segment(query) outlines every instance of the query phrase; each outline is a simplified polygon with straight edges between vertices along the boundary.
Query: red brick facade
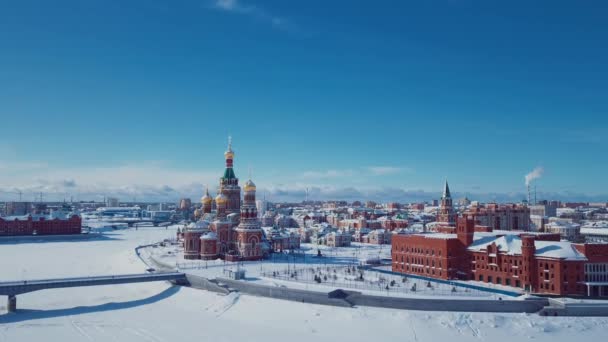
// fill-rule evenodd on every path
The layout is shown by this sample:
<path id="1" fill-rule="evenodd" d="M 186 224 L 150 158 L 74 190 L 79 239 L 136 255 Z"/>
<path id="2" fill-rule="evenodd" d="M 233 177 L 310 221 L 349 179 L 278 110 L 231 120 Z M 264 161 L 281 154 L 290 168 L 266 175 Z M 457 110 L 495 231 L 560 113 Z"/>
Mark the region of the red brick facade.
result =
<path id="1" fill-rule="evenodd" d="M 32 218 L 32 216 L 28 216 L 27 219 L 22 219 L 6 220 L 0 217 L 0 236 L 15 236 L 38 235 L 60 235 L 81 234 L 82 226 L 82 222 L 80 216 L 75 215 L 70 218 L 65 220 L 57 219 L 48 220 L 44 218 L 36 219 Z"/>
<path id="2" fill-rule="evenodd" d="M 450 279 L 473 280 L 482 282 L 521 288 L 534 293 L 560 295 L 582 295 L 586 294 L 585 277 L 585 266 L 588 262 L 584 257 L 572 259 L 537 256 L 535 241 L 559 241 L 559 237 L 554 235 L 527 235 L 523 233 L 518 237 L 511 235 L 509 241 L 521 240 L 521 253 L 516 254 L 503 252 L 494 242 L 479 250 L 467 249 L 473 242 L 473 235 L 475 230 L 475 221 L 471 218 L 458 218 L 456 234 L 426 234 L 394 235 L 392 242 L 392 270 L 396 272 L 412 274 L 442 279 Z M 584 255 L 589 255 L 594 262 L 608 262 L 608 245 L 597 247 L 586 245 L 574 246 Z"/>

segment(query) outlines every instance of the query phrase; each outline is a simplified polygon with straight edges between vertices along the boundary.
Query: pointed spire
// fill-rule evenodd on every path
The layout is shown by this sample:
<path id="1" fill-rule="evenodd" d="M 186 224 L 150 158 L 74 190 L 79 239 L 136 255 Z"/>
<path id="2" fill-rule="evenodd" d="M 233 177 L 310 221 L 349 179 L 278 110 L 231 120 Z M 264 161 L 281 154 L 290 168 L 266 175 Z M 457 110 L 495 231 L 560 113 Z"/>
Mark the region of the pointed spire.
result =
<path id="1" fill-rule="evenodd" d="M 232 138 L 230 135 L 228 138 L 228 147 L 224 154 L 226 162 L 226 167 L 223 178 L 226 179 L 235 179 L 236 177 L 232 168 L 233 168 L 234 153 L 232 149 Z"/>
<path id="2" fill-rule="evenodd" d="M 448 184 L 447 178 L 446 177 L 445 184 L 442 197 L 445 198 L 451 198 L 450 190 Z"/>

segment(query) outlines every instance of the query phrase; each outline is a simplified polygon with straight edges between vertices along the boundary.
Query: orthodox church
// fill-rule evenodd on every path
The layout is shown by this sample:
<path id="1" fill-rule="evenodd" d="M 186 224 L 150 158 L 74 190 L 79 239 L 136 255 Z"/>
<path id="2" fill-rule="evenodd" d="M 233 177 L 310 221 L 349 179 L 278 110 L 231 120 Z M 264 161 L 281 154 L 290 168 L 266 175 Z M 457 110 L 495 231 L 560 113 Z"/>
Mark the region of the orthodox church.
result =
<path id="1" fill-rule="evenodd" d="M 263 239 L 263 232 L 258 216 L 255 197 L 256 187 L 251 179 L 246 182 L 243 188 L 244 195 L 241 202 L 241 188 L 233 169 L 233 163 L 235 154 L 232 149 L 231 139 L 229 139 L 228 150 L 224 153 L 225 161 L 225 171 L 219 182 L 218 194 L 214 200 L 206 189 L 205 195 L 201 198 L 202 208 L 197 214 L 197 221 L 186 227 L 182 233 L 184 244 L 184 259 L 199 259 L 210 260 L 220 258 L 228 261 L 251 260 L 259 260 L 264 256 Z"/>

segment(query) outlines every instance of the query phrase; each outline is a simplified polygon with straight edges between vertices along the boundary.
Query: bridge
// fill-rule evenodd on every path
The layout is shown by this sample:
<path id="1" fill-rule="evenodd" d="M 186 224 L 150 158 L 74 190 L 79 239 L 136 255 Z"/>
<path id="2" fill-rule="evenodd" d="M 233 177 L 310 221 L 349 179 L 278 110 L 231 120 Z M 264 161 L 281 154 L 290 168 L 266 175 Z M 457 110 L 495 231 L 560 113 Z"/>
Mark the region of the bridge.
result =
<path id="1" fill-rule="evenodd" d="M 100 276 L 50 279 L 20 281 L 0 282 L 0 295 L 8 296 L 8 304 L 7 306 L 8 312 L 16 312 L 16 296 L 20 294 L 47 289 L 77 287 L 89 286 L 112 285 L 147 282 L 164 281 L 186 282 L 186 277 L 184 273 L 174 272 L 165 272 L 163 273 L 152 273 L 136 274 L 118 275 Z"/>
<path id="2" fill-rule="evenodd" d="M 110 217 L 108 218 L 99 218 L 103 221 L 109 223 L 113 223 L 120 224 L 118 223 L 126 224 L 130 227 L 134 226 L 134 225 L 146 223 L 151 224 L 154 226 L 158 226 L 162 224 L 170 225 L 178 221 L 170 219 L 143 218 L 135 217 L 134 218 L 126 217 L 114 218 L 116 217 Z"/>

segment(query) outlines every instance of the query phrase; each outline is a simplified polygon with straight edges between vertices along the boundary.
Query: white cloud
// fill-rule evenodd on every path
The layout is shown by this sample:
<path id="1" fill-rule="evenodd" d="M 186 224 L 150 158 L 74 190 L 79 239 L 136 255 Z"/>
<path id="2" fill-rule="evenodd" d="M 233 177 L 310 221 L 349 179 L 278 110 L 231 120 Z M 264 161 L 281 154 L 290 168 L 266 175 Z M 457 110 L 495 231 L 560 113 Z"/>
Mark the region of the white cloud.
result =
<path id="1" fill-rule="evenodd" d="M 262 21 L 270 24 L 274 27 L 280 29 L 290 29 L 292 25 L 290 23 L 287 19 L 271 14 L 266 10 L 258 6 L 252 5 L 247 5 L 238 0 L 215 0 L 213 7 L 218 10 L 246 15 L 254 19 Z"/>
<path id="2" fill-rule="evenodd" d="M 395 174 L 403 172 L 409 172 L 413 171 L 409 168 L 400 167 L 388 166 L 373 166 L 366 168 L 374 175 L 386 175 Z"/>
<path id="3" fill-rule="evenodd" d="M 222 9 L 230 11 L 240 8 L 240 6 L 237 0 L 217 0 L 215 4 L 216 7 Z"/>
<path id="4" fill-rule="evenodd" d="M 340 170 L 330 169 L 331 170 L 317 171 L 306 171 L 301 174 L 302 178 L 313 179 L 320 179 L 335 178 L 348 176 L 352 176 L 356 171 L 349 169 L 344 170 Z"/>
<path id="5" fill-rule="evenodd" d="M 41 191 L 50 200 L 62 198 L 67 194 L 76 198 L 89 199 L 110 195 L 126 198 L 136 197 L 140 199 L 158 199 L 176 197 L 183 193 L 193 194 L 202 193 L 203 184 L 214 185 L 221 174 L 221 170 L 205 171 L 175 168 L 157 161 L 102 167 L 51 168 L 43 163 L 26 163 L 0 162 L 4 167 L 0 169 L 0 199 L 16 199 L 20 190 L 23 194 L 23 200 L 30 200 Z"/>
<path id="6" fill-rule="evenodd" d="M 412 172 L 412 168 L 389 166 L 372 166 L 355 169 L 345 169 L 311 170 L 301 173 L 301 178 L 312 179 L 322 179 L 346 177 L 351 177 L 356 176 L 364 178 L 370 176 L 376 176 L 391 175 L 406 172 Z"/>

